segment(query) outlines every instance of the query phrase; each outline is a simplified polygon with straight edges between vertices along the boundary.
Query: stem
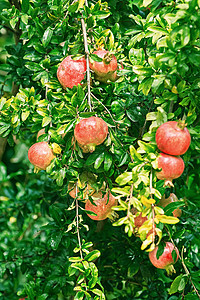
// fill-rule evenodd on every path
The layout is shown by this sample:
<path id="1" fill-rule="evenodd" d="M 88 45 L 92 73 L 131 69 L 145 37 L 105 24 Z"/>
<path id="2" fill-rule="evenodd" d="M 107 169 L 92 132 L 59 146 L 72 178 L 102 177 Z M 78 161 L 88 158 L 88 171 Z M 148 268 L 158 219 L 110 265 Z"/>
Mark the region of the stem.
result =
<path id="1" fill-rule="evenodd" d="M 79 208 L 77 196 L 78 192 L 77 182 L 76 184 L 76 194 L 75 192 L 76 198 L 76 218 L 77 232 L 78 242 L 80 250 L 80 256 L 83 261 L 82 245 L 81 242 L 79 227 Z"/>
<path id="2" fill-rule="evenodd" d="M 92 94 L 92 97 L 98 101 L 104 108 L 108 113 L 115 124 L 116 124 L 116 122 L 113 117 L 109 110 L 107 108 L 96 96 Z"/>
<path id="3" fill-rule="evenodd" d="M 87 71 L 86 69 L 87 79 L 88 96 L 88 103 L 90 112 L 92 111 L 91 102 L 91 90 L 90 79 L 90 75 L 89 58 L 89 52 L 88 48 L 87 35 L 86 26 L 83 18 L 81 18 L 82 30 L 83 31 L 84 45 L 86 57 L 86 63 Z M 87 7 L 87 3 L 86 1 L 86 5 Z"/>
<path id="4" fill-rule="evenodd" d="M 153 243 L 155 243 L 155 220 L 154 222 L 155 217 L 155 213 L 154 204 L 151 204 L 152 212 L 152 217 L 153 225 L 152 223 L 153 235 Z M 153 176 L 152 175 L 152 170 L 151 168 L 150 177 L 150 183 L 149 187 L 150 191 L 150 195 L 151 199 L 153 199 L 152 190 L 153 186 L 152 181 Z"/>

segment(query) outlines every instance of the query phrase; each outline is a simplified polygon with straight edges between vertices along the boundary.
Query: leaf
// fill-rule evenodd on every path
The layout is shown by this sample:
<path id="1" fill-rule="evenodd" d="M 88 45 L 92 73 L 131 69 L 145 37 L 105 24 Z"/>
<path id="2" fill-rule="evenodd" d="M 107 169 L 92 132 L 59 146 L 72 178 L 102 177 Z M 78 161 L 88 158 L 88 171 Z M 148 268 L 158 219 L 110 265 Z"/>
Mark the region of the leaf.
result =
<path id="1" fill-rule="evenodd" d="M 21 118 L 23 122 L 27 119 L 30 114 L 30 111 L 22 111 Z"/>
<path id="2" fill-rule="evenodd" d="M 94 260 L 98 258 L 101 254 L 99 250 L 94 250 L 88 254 L 84 257 L 84 260 L 89 261 L 89 262 Z"/>
<path id="3" fill-rule="evenodd" d="M 171 285 L 169 290 L 169 294 L 171 295 L 175 293 L 179 290 L 179 285 L 183 277 L 183 274 L 181 274 L 175 278 Z"/>
<path id="4" fill-rule="evenodd" d="M 52 119 L 51 117 L 45 116 L 42 121 L 42 127 L 46 127 L 47 125 L 51 123 Z"/>
<path id="5" fill-rule="evenodd" d="M 147 96 L 152 86 L 152 84 L 154 80 L 154 79 L 150 77 L 151 78 L 147 78 L 143 79 L 143 80 L 139 85 L 138 89 L 139 91 L 142 90 L 143 94 Z"/>
<path id="6" fill-rule="evenodd" d="M 27 13 L 29 8 L 29 0 L 22 0 L 22 3 L 21 8 L 23 13 Z"/>
<path id="7" fill-rule="evenodd" d="M 153 0 L 143 0 L 143 6 L 146 7 L 150 5 Z"/>
<path id="8" fill-rule="evenodd" d="M 95 169 L 98 169 L 101 165 L 104 160 L 104 152 L 100 154 L 95 161 L 94 166 Z"/>
<path id="9" fill-rule="evenodd" d="M 147 199 L 145 196 L 141 196 L 141 200 L 142 204 L 146 206 L 147 208 L 151 207 L 151 204 L 155 204 L 155 200 L 150 198 L 151 199 Z"/>
<path id="10" fill-rule="evenodd" d="M 175 224 L 179 222 L 180 220 L 178 218 L 170 216 L 162 215 L 156 215 L 155 219 L 156 219 L 160 222 L 166 224 Z"/>
<path id="11" fill-rule="evenodd" d="M 116 178 L 116 182 L 120 185 L 124 185 L 130 181 L 132 180 L 132 172 L 124 172 L 124 173 L 120 175 Z"/>
<path id="12" fill-rule="evenodd" d="M 82 261 L 81 257 L 70 257 L 69 260 L 69 262 L 78 262 Z"/>
<path id="13" fill-rule="evenodd" d="M 134 146 L 131 145 L 130 147 L 130 151 L 131 157 L 135 160 L 139 161 L 139 162 L 143 161 L 143 158 L 142 157 L 137 151 L 134 147 Z"/>
<path id="14" fill-rule="evenodd" d="M 45 31 L 42 38 L 42 43 L 45 48 L 46 48 L 49 43 L 51 39 L 53 34 L 53 31 L 49 26 Z"/>
<path id="15" fill-rule="evenodd" d="M 105 152 L 104 163 L 104 169 L 107 173 L 112 165 L 112 156 L 109 152 Z"/>
<path id="16" fill-rule="evenodd" d="M 8 131 L 6 130 L 10 128 L 10 124 L 6 124 L 0 127 L 0 135 L 1 135 L 6 131 Z"/>

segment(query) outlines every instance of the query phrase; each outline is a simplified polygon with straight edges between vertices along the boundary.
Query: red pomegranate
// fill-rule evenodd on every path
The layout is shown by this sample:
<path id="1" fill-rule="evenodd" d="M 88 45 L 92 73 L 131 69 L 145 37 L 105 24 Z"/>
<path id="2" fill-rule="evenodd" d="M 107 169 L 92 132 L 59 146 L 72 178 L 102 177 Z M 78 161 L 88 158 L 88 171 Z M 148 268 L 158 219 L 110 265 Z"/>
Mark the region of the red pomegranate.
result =
<path id="1" fill-rule="evenodd" d="M 101 62 L 93 61 L 95 62 L 90 63 L 90 69 L 93 70 L 96 75 L 98 80 L 101 81 L 106 82 L 108 79 L 112 81 L 112 79 L 115 79 L 112 76 L 115 71 L 116 71 L 118 66 L 116 57 L 113 55 L 109 53 L 109 51 L 102 49 L 100 49 L 93 52 L 93 54 L 95 54 L 99 57 L 103 59 Z"/>
<path id="2" fill-rule="evenodd" d="M 105 121 L 98 117 L 91 117 L 86 119 L 82 119 L 78 124 L 76 124 L 74 132 L 75 138 L 77 140 L 78 144 L 85 148 L 89 150 L 89 152 L 93 152 L 95 150 L 95 146 L 100 144 L 103 143 L 107 136 L 108 132 L 108 127 Z"/>
<path id="3" fill-rule="evenodd" d="M 158 168 L 162 168 L 162 170 L 161 171 L 156 173 L 158 179 L 163 180 L 165 180 L 164 186 L 173 186 L 172 180 L 177 178 L 180 177 L 184 170 L 184 162 L 181 157 L 173 156 L 162 153 L 161 152 L 157 159 L 158 163 Z"/>
<path id="4" fill-rule="evenodd" d="M 57 73 L 57 77 L 60 83 L 63 87 L 64 88 L 73 88 L 73 86 L 76 86 L 81 83 L 81 81 L 85 78 L 86 66 L 86 62 L 85 58 L 82 58 L 75 60 L 72 59 L 72 56 L 67 56 L 61 63 L 58 68 Z"/>
<path id="5" fill-rule="evenodd" d="M 156 256 L 156 254 L 158 250 L 158 246 L 156 246 L 154 250 L 150 252 L 149 253 L 149 258 L 152 264 L 157 268 L 166 270 L 168 274 L 172 273 L 175 271 L 173 266 L 177 261 L 179 256 L 179 252 L 177 248 L 170 242 L 166 242 L 165 249 L 164 247 L 164 251 L 162 254 L 158 259 Z M 173 260 L 172 255 L 172 251 L 175 250 L 176 252 L 176 257 L 175 261 Z"/>
<path id="6" fill-rule="evenodd" d="M 36 167 L 39 169 L 45 170 L 50 164 L 51 162 L 55 157 L 52 150 L 47 142 L 39 142 L 34 144 L 29 148 L 28 153 L 28 158 L 31 163 Z"/>
<path id="7" fill-rule="evenodd" d="M 169 204 L 173 202 L 175 202 L 179 201 L 177 197 L 174 193 L 170 193 L 170 196 L 167 198 L 165 198 L 165 195 L 162 197 L 159 203 L 159 206 L 160 204 L 163 208 L 165 207 Z M 176 208 L 172 213 L 174 217 L 180 217 L 182 214 L 182 210 L 180 208 Z"/>
<path id="8" fill-rule="evenodd" d="M 103 196 L 101 192 L 95 194 L 94 193 L 92 197 L 95 204 L 95 205 L 89 200 L 86 201 L 85 208 L 86 210 L 91 211 L 97 214 L 96 216 L 87 214 L 91 219 L 99 221 L 99 220 L 103 220 L 111 216 L 112 214 L 112 210 L 111 208 L 117 204 L 117 202 L 114 196 L 109 192 L 109 202 L 108 199 L 108 194 L 107 192 L 103 198 Z M 108 204 L 107 202 L 108 200 Z"/>
<path id="9" fill-rule="evenodd" d="M 183 121 L 170 121 L 161 125 L 157 130 L 156 135 L 156 139 L 157 147 L 163 152 L 167 154 L 174 155 L 181 155 L 185 153 L 188 150 L 191 140 L 190 134 L 188 130 L 185 126 L 185 122 Z"/>

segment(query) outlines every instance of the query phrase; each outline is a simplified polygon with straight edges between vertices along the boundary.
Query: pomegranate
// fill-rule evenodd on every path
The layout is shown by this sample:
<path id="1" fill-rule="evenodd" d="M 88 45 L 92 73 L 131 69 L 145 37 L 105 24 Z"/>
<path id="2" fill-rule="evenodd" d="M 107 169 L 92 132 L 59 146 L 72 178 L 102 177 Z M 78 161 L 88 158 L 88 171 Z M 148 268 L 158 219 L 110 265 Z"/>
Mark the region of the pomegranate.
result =
<path id="1" fill-rule="evenodd" d="M 152 264 L 157 268 L 166 270 L 168 274 L 175 272 L 173 265 L 177 262 L 179 256 L 179 252 L 177 248 L 170 242 L 166 242 L 166 244 L 164 248 L 164 252 L 162 254 L 158 259 L 156 256 L 156 254 L 158 250 L 158 246 L 156 246 L 154 250 L 150 252 L 149 253 L 149 258 Z M 176 257 L 175 261 L 173 260 L 172 255 L 172 251 L 175 250 L 176 252 Z"/>
<path id="2" fill-rule="evenodd" d="M 86 210 L 91 211 L 97 214 L 96 216 L 88 214 L 87 214 L 91 219 L 96 220 L 103 220 L 109 217 L 111 217 L 112 213 L 112 209 L 111 208 L 117 204 L 117 201 L 113 195 L 109 192 L 109 202 L 108 199 L 108 194 L 107 192 L 103 198 L 103 196 L 101 192 L 98 193 L 94 194 L 93 195 L 92 197 L 95 204 L 95 205 L 89 200 L 86 201 L 85 208 Z"/>
<path id="3" fill-rule="evenodd" d="M 108 132 L 108 127 L 105 121 L 98 117 L 91 117 L 86 119 L 82 119 L 78 124 L 76 124 L 74 132 L 75 138 L 80 146 L 85 148 L 85 152 L 88 148 L 89 152 L 93 152 L 95 150 L 95 146 L 101 144 L 106 139 Z"/>
<path id="4" fill-rule="evenodd" d="M 31 163 L 37 168 L 43 170 L 44 170 L 49 166 L 51 162 L 55 157 L 52 150 L 47 142 L 39 142 L 34 144 L 29 148 L 28 153 L 28 158 Z"/>
<path id="5" fill-rule="evenodd" d="M 118 66 L 116 57 L 113 55 L 109 53 L 110 52 L 104 49 L 99 49 L 93 52 L 94 55 L 95 53 L 98 57 L 102 58 L 102 61 L 100 62 L 94 61 L 92 64 L 90 61 L 90 69 L 93 70 L 97 77 L 96 78 L 100 81 L 106 82 L 108 80 L 114 81 L 117 79 L 113 80 L 111 79 L 114 79 L 113 74 L 117 69 Z"/>
<path id="6" fill-rule="evenodd" d="M 171 193 L 169 197 L 167 198 L 165 198 L 165 195 L 162 197 L 159 203 L 159 206 L 160 204 L 163 208 L 165 207 L 169 204 L 173 202 L 175 202 L 179 201 L 177 197 L 174 193 Z M 172 213 L 174 217 L 180 217 L 182 214 L 182 210 L 180 208 L 176 208 Z"/>
<path id="7" fill-rule="evenodd" d="M 167 154 L 174 155 L 181 155 L 185 153 L 188 150 L 191 140 L 190 134 L 188 130 L 185 126 L 185 122 L 183 121 L 170 121 L 161 125 L 157 130 L 156 135 L 156 139 L 157 147 L 163 152 Z"/>
<path id="8" fill-rule="evenodd" d="M 73 88 L 73 86 L 76 86 L 81 83 L 81 81 L 85 78 L 86 66 L 86 62 L 85 58 L 82 58 L 75 60 L 72 59 L 72 56 L 67 56 L 61 63 L 58 68 L 57 73 L 57 77 L 60 83 L 63 87 L 64 88 Z"/>
<path id="9" fill-rule="evenodd" d="M 164 186 L 173 186 L 172 180 L 177 178 L 180 177 L 184 170 L 184 162 L 181 157 L 173 156 L 162 153 L 160 153 L 157 160 L 158 164 L 158 168 L 162 168 L 162 170 L 161 171 L 156 173 L 158 179 L 163 180 L 165 180 Z"/>

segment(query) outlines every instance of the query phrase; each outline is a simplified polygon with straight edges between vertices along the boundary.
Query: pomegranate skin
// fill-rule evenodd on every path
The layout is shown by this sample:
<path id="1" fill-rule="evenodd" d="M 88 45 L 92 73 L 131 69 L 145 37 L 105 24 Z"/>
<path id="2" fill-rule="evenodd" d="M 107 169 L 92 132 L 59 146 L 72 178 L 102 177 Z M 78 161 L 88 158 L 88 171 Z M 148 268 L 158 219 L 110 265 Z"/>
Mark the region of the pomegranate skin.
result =
<path id="1" fill-rule="evenodd" d="M 170 121 L 163 124 L 157 129 L 156 136 L 156 140 L 157 146 L 159 150 L 167 154 L 174 155 L 181 155 L 185 153 L 188 149 L 190 145 L 191 139 L 190 134 L 187 128 L 183 125 L 179 127 L 179 122 L 174 121 Z"/>
<path id="2" fill-rule="evenodd" d="M 71 56 L 67 56 L 61 63 L 58 68 L 57 73 L 57 77 L 60 83 L 63 87 L 64 88 L 73 88 L 73 86 L 76 86 L 81 83 L 81 81 L 85 78 L 86 66 L 86 62 L 85 58 L 82 58 L 77 60 L 73 60 Z"/>
<path id="3" fill-rule="evenodd" d="M 161 171 L 156 173 L 157 178 L 161 180 L 165 180 L 165 182 L 164 186 L 173 186 L 172 181 L 172 180 L 177 178 L 180 177 L 184 170 L 184 162 L 181 157 L 174 156 L 168 155 L 164 153 L 160 153 L 160 154 L 157 160 L 158 162 L 158 168 L 162 168 L 162 170 Z"/>
<path id="4" fill-rule="evenodd" d="M 156 246 L 154 250 L 150 252 L 149 253 L 149 258 L 151 262 L 156 268 L 163 269 L 168 269 L 171 265 L 175 264 L 178 259 L 179 253 L 178 249 L 170 242 L 166 242 L 166 246 L 165 246 L 163 254 L 159 257 L 159 259 L 156 258 L 156 254 L 158 249 L 158 246 Z M 174 261 L 172 257 L 172 251 L 175 250 L 177 254 L 176 260 Z"/>
<path id="5" fill-rule="evenodd" d="M 90 153 L 94 151 L 96 145 L 100 145 L 106 139 L 108 132 L 108 127 L 105 121 L 98 117 L 91 117 L 86 119 L 82 119 L 78 124 L 76 124 L 74 132 L 75 138 L 77 141 L 81 146 L 85 146 L 85 148 L 89 149 Z"/>
<path id="6" fill-rule="evenodd" d="M 114 79 L 112 76 L 112 74 L 116 71 L 118 66 L 116 57 L 114 55 L 110 55 L 108 50 L 100 49 L 93 52 L 93 54 L 95 54 L 99 57 L 103 59 L 103 61 L 101 62 L 94 61 L 92 64 L 90 61 L 90 69 L 94 71 L 95 75 L 96 74 L 99 81 L 103 81 L 104 82 L 111 78 Z"/>
<path id="7" fill-rule="evenodd" d="M 110 193 L 109 194 L 109 202 L 108 199 L 108 194 L 107 192 L 103 198 L 102 197 L 102 193 L 100 192 L 95 195 L 93 195 L 93 202 L 97 205 L 92 204 L 90 200 L 87 200 L 85 205 L 85 209 L 89 211 L 91 211 L 97 214 L 96 216 L 91 215 L 87 214 L 91 219 L 98 221 L 103 220 L 109 217 L 109 214 L 110 216 L 112 212 L 111 207 L 117 204 L 117 202 L 114 196 Z M 108 200 L 108 204 L 107 202 Z"/>
<path id="8" fill-rule="evenodd" d="M 45 170 L 50 164 L 51 162 L 55 157 L 52 150 L 49 146 L 47 142 L 39 142 L 34 144 L 29 148 L 28 153 L 28 158 L 29 160 L 33 165 L 39 169 Z"/>

